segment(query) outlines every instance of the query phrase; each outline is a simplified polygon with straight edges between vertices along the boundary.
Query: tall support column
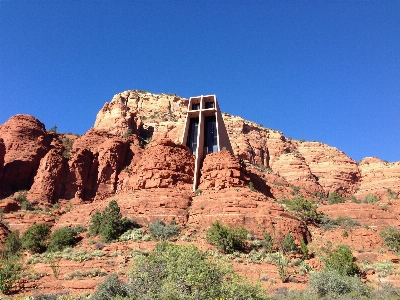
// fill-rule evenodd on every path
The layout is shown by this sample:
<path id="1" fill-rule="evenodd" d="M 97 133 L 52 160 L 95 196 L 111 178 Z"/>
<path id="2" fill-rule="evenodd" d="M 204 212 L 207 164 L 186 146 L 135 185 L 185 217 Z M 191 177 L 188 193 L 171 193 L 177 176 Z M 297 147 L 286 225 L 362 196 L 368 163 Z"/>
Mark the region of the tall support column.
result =
<path id="1" fill-rule="evenodd" d="M 195 166 L 193 190 L 194 192 L 196 190 L 200 182 L 200 172 L 204 158 L 211 151 L 220 151 L 224 148 L 232 152 L 232 148 L 230 142 L 223 120 L 216 97 L 215 95 L 202 96 L 192 97 L 189 100 L 185 125 L 181 141 L 182 144 L 190 146 L 192 152 L 195 156 Z M 189 132 L 194 130 L 192 125 L 190 127 L 191 120 L 197 118 L 198 118 L 197 138 L 196 149 L 194 149 L 192 140 L 194 132 Z M 216 132 L 217 138 L 210 137 L 210 134 L 215 134 L 214 129 Z M 213 118 L 207 118 L 208 122 L 205 122 L 206 117 L 215 117 Z M 208 136 L 207 141 L 205 141 L 205 136 Z M 209 124 L 209 122 L 215 122 L 215 124 Z M 210 131 L 206 134 L 206 129 Z M 214 130 L 210 130 L 211 127 Z"/>

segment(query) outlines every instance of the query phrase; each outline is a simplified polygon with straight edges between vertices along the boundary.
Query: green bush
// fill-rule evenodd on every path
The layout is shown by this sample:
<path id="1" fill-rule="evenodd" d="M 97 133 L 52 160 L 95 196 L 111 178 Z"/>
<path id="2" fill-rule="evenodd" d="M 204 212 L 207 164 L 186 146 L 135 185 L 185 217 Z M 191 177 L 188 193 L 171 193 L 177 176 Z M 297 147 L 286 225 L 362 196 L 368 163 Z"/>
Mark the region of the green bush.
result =
<path id="1" fill-rule="evenodd" d="M 138 224 L 136 224 L 127 218 L 122 218 L 122 214 L 120 213 L 120 209 L 116 201 L 112 200 L 106 208 L 101 213 L 97 211 L 92 215 L 91 224 L 89 228 L 89 233 L 95 236 L 100 235 L 103 242 L 110 242 L 116 239 L 125 231 Z"/>
<path id="2" fill-rule="evenodd" d="M 384 260 L 380 260 L 382 261 L 378 261 L 374 266 L 376 271 L 383 277 L 393 274 L 395 265 L 394 264 L 392 261 Z"/>
<path id="3" fill-rule="evenodd" d="M 358 277 L 347 276 L 343 275 L 338 272 L 334 271 L 325 271 L 323 272 L 318 272 L 312 273 L 309 282 L 309 288 L 318 294 L 318 296 L 322 297 L 328 295 L 333 297 L 328 299 L 336 298 L 335 295 L 342 295 L 350 293 L 355 296 L 369 296 L 369 291 L 366 285 L 362 283 Z"/>
<path id="4" fill-rule="evenodd" d="M 363 201 L 363 203 L 369 204 L 373 204 L 379 201 L 379 198 L 374 194 L 368 194 Z"/>
<path id="5" fill-rule="evenodd" d="M 286 235 L 283 241 L 282 246 L 284 253 L 296 253 L 297 251 L 297 246 L 293 237 L 289 231 Z"/>
<path id="6" fill-rule="evenodd" d="M 254 286 L 234 273 L 230 266 L 215 263 L 209 260 L 205 254 L 200 252 L 196 246 L 192 245 L 181 246 L 164 242 L 156 245 L 155 250 L 148 256 L 136 256 L 130 275 L 129 292 L 130 299 L 185 299 L 189 300 L 202 299 L 218 299 L 222 298 L 227 299 L 268 299 L 263 289 L 258 285 Z"/>
<path id="7" fill-rule="evenodd" d="M 300 242 L 300 251 L 303 256 L 304 259 L 308 259 L 308 247 L 303 238 L 302 238 Z"/>
<path id="8" fill-rule="evenodd" d="M 382 238 L 385 246 L 389 248 L 391 250 L 396 252 L 400 250 L 400 232 L 398 231 L 393 227 L 390 226 L 380 232 L 380 235 Z"/>
<path id="9" fill-rule="evenodd" d="M 19 202 L 20 205 L 22 210 L 28 211 L 33 210 L 33 208 L 31 204 L 27 199 L 26 194 L 27 196 L 27 192 L 24 189 L 23 191 L 19 191 L 17 197 L 16 196 L 16 201 Z"/>
<path id="10" fill-rule="evenodd" d="M 341 275 L 346 276 L 353 276 L 359 274 L 359 270 L 358 266 L 354 262 L 354 258 L 351 251 L 349 247 L 345 245 L 338 245 L 336 249 L 332 253 L 331 251 L 325 261 L 326 269 L 329 271 L 333 271 L 337 272 Z"/>
<path id="11" fill-rule="evenodd" d="M 324 216 L 321 220 L 321 226 L 324 230 L 328 230 L 340 227 L 343 229 L 346 229 L 351 230 L 355 227 L 362 226 L 359 222 L 348 217 L 345 217 L 341 216 L 335 219 L 332 219 L 325 215 Z"/>
<path id="12" fill-rule="evenodd" d="M 390 189 L 390 188 L 385 189 L 387 190 L 387 199 L 390 200 L 394 200 L 398 199 L 398 194 Z"/>
<path id="13" fill-rule="evenodd" d="M 15 283 L 19 278 L 22 271 L 22 267 L 20 261 L 20 256 L 14 255 L 9 256 L 0 258 L 0 291 L 5 294 L 8 294 L 11 290 Z"/>
<path id="14" fill-rule="evenodd" d="M 216 248 L 226 253 L 233 253 L 234 250 L 238 250 L 244 247 L 244 243 L 246 239 L 248 231 L 243 227 L 232 228 L 232 225 L 224 226 L 217 221 L 215 221 L 212 225 L 207 231 L 207 241 L 211 244 L 215 245 Z"/>
<path id="15" fill-rule="evenodd" d="M 22 247 L 22 243 L 20 238 L 19 237 L 19 231 L 17 230 L 15 231 L 13 231 L 8 234 L 5 243 L 5 248 L 3 252 L 3 256 L 8 257 L 12 256 L 18 253 Z"/>
<path id="16" fill-rule="evenodd" d="M 122 137 L 124 138 L 128 138 L 129 137 L 133 134 L 132 129 L 128 128 L 125 133 L 124 133 Z"/>
<path id="17" fill-rule="evenodd" d="M 76 241 L 76 235 L 78 234 L 77 230 L 72 228 L 67 227 L 63 227 L 54 231 L 50 238 L 49 243 L 47 249 L 47 251 L 53 252 L 57 251 L 61 251 L 66 248 L 74 245 Z"/>
<path id="18" fill-rule="evenodd" d="M 255 191 L 256 190 L 254 185 L 253 182 L 250 182 L 249 185 L 249 190 L 251 191 Z"/>
<path id="19" fill-rule="evenodd" d="M 21 238 L 22 245 L 22 249 L 23 248 L 30 251 L 34 253 L 41 252 L 42 252 L 46 249 L 47 241 L 48 237 L 49 237 L 51 232 L 49 227 L 46 224 L 42 223 L 38 223 L 40 224 L 35 224 L 29 227 L 23 234 Z"/>
<path id="20" fill-rule="evenodd" d="M 342 197 L 336 192 L 331 192 L 333 193 L 330 193 L 327 199 L 328 200 L 328 204 L 335 204 L 344 203 L 346 200 Z"/>
<path id="21" fill-rule="evenodd" d="M 110 274 L 106 279 L 106 280 L 99 284 L 95 292 L 91 297 L 90 299 L 93 300 L 107 300 L 116 299 L 114 298 L 118 296 L 121 297 L 126 297 L 129 295 L 127 285 L 118 278 L 116 274 Z"/>
<path id="22" fill-rule="evenodd" d="M 291 200 L 287 200 L 286 199 L 285 204 L 289 210 L 302 220 L 308 223 L 315 223 L 315 224 L 320 222 L 323 215 L 322 213 L 318 213 L 317 210 L 317 204 L 314 202 L 301 197 L 299 198 L 295 198 Z"/>
<path id="23" fill-rule="evenodd" d="M 273 249 L 274 243 L 274 238 L 273 240 L 272 236 L 265 232 L 263 232 L 264 241 L 262 241 L 262 245 L 268 253 L 271 253 Z"/>
<path id="24" fill-rule="evenodd" d="M 283 283 L 287 282 L 289 273 L 288 272 L 288 262 L 284 255 L 280 252 L 277 252 L 272 255 L 272 258 L 277 268 L 278 272 L 279 275 L 282 282 Z"/>
<path id="25" fill-rule="evenodd" d="M 170 224 L 166 225 L 165 223 L 160 220 L 156 220 L 156 221 L 152 223 L 149 225 L 149 229 L 151 233 L 154 238 L 160 241 L 164 241 L 178 234 L 181 228 L 173 223 L 175 222 L 170 222 Z"/>

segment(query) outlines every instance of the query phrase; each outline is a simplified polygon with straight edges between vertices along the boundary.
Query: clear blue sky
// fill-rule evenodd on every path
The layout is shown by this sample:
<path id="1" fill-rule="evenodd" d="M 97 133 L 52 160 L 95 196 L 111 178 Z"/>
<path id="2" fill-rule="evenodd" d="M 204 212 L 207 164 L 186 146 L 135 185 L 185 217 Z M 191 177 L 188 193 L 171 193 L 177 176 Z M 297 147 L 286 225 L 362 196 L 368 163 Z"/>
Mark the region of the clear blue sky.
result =
<path id="1" fill-rule="evenodd" d="M 317 140 L 338 148 L 357 161 L 366 156 L 376 156 L 389 161 L 400 161 L 400 1 L 150 1 L 34 1 L 0 0 L 0 124 L 19 112 L 33 115 L 50 127 L 56 124 L 61 132 L 85 133 L 94 123 L 96 114 L 114 94 L 131 89 L 142 89 L 155 93 L 174 93 L 186 97 L 208 94 L 217 94 L 221 110 L 281 131 L 287 136 L 297 139 Z"/>

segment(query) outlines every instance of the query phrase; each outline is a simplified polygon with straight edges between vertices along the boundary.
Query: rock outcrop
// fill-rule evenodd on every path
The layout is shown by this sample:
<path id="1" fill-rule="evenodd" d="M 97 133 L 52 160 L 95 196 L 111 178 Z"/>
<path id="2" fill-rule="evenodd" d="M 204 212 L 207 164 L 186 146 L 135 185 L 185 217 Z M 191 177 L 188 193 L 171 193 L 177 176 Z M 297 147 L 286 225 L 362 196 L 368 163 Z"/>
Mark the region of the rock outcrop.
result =
<path id="1" fill-rule="evenodd" d="M 158 94 L 154 94 L 143 91 L 132 90 L 116 94 L 110 102 L 105 104 L 97 115 L 94 127 L 97 130 L 105 130 L 111 133 L 121 136 L 126 133 L 128 129 L 144 138 L 156 140 L 167 138 L 177 142 L 179 141 L 183 128 L 187 110 L 188 100 L 175 95 Z"/>
<path id="2" fill-rule="evenodd" d="M 400 162 L 391 163 L 385 162 L 377 158 L 370 157 L 372 158 L 366 158 L 361 161 L 359 165 L 361 176 L 361 181 L 355 196 L 361 199 L 370 194 L 374 194 L 383 199 L 391 199 L 398 198 L 400 193 Z"/>
<path id="3" fill-rule="evenodd" d="M 6 150 L 4 142 L 2 138 L 0 138 L 0 179 L 1 181 L 4 165 L 5 152 Z"/>
<path id="4" fill-rule="evenodd" d="M 292 185 L 298 188 L 301 187 L 309 192 L 314 193 L 321 194 L 325 192 L 319 183 L 317 178 L 312 172 L 304 157 L 297 153 L 289 153 L 285 154 L 282 154 L 274 164 L 273 170 L 282 177 L 288 182 Z"/>
<path id="5" fill-rule="evenodd" d="M 339 217 L 347 217 L 359 222 L 361 225 L 371 226 L 376 228 L 383 229 L 388 226 L 400 226 L 400 216 L 394 212 L 391 211 L 386 208 L 375 205 L 369 204 L 344 203 L 340 204 L 326 205 L 318 208 L 318 211 L 327 214 L 330 218 L 335 219 Z"/>
<path id="6" fill-rule="evenodd" d="M 42 201 L 51 203 L 64 196 L 65 189 L 63 186 L 63 182 L 66 171 L 67 165 L 67 159 L 62 156 L 64 149 L 63 147 L 58 147 L 49 151 L 41 161 L 39 166 L 38 171 L 34 179 L 34 182 L 28 194 L 27 198 L 31 201 Z"/>
<path id="7" fill-rule="evenodd" d="M 262 194 L 255 192 L 249 192 L 248 189 L 236 188 L 228 188 L 218 191 L 214 191 L 204 192 L 193 198 L 188 223 L 188 225 L 206 228 L 217 220 L 224 224 L 231 224 L 235 226 L 243 226 L 248 230 L 254 233 L 260 238 L 262 238 L 262 232 L 265 231 L 278 240 L 284 238 L 289 230 L 299 243 L 301 238 L 307 241 L 311 241 L 311 236 L 306 225 L 297 219 L 292 215 L 284 211 L 280 205 L 271 202 Z"/>
<path id="8" fill-rule="evenodd" d="M 354 193 L 361 176 L 356 162 L 347 156 L 344 152 L 340 151 L 333 147 L 317 142 L 305 142 L 299 144 L 297 150 L 304 158 L 314 176 L 318 178 L 318 182 L 323 188 L 326 193 L 337 192 L 343 195 L 348 196 Z"/>
<path id="9" fill-rule="evenodd" d="M 224 188 L 233 187 L 243 187 L 250 178 L 246 176 L 244 168 L 240 165 L 239 161 L 228 151 L 219 151 L 221 152 L 212 153 L 206 156 L 203 162 L 203 165 L 201 169 L 201 173 L 199 189 L 214 189 L 219 190 Z"/>
<path id="10" fill-rule="evenodd" d="M 180 189 L 190 189 L 193 183 L 194 169 L 194 157 L 190 152 L 188 147 L 175 143 L 168 139 L 164 139 L 150 144 L 146 148 L 141 155 L 139 160 L 132 163 L 125 171 L 125 176 L 121 176 L 118 191 L 127 191 L 140 189 L 159 188 L 176 187 Z"/>
<path id="11" fill-rule="evenodd" d="M 21 190 L 27 190 L 31 187 L 36 172 L 42 159 L 50 149 L 50 138 L 46 132 L 44 124 L 32 116 L 19 114 L 12 117 L 0 127 L 0 138 L 4 140 L 5 150 L 3 174 L 0 186 L 3 196 L 7 196 L 16 191 Z"/>

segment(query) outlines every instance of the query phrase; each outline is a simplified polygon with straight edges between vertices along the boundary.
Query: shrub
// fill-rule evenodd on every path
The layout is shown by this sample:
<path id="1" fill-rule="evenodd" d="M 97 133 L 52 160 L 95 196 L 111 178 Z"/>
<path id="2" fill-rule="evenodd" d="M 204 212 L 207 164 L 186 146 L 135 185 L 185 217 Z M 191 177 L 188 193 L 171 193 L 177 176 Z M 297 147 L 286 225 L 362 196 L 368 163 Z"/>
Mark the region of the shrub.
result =
<path id="1" fill-rule="evenodd" d="M 278 273 L 283 284 L 284 283 L 288 281 L 288 262 L 287 260 L 281 252 L 278 252 L 273 254 L 273 260 L 278 270 Z"/>
<path id="2" fill-rule="evenodd" d="M 368 194 L 363 201 L 363 203 L 369 204 L 373 204 L 379 201 L 379 198 L 374 194 Z"/>
<path id="3" fill-rule="evenodd" d="M 327 199 L 328 200 L 328 204 L 335 204 L 344 203 L 345 201 L 346 200 L 342 197 L 336 192 L 331 192 L 333 193 L 330 193 Z"/>
<path id="4" fill-rule="evenodd" d="M 251 191 L 255 191 L 255 188 L 253 182 L 250 182 L 249 185 L 249 190 Z"/>
<path id="5" fill-rule="evenodd" d="M 13 231 L 8 234 L 5 243 L 5 248 L 3 254 L 3 256 L 8 257 L 12 256 L 18 253 L 22 247 L 21 239 L 19 237 L 19 231 L 17 230 L 15 231 Z"/>
<path id="6" fill-rule="evenodd" d="M 57 251 L 61 251 L 66 248 L 74 245 L 76 240 L 77 231 L 74 229 L 67 227 L 63 227 L 54 231 L 50 238 L 49 243 L 47 250 L 51 252 Z"/>
<path id="7" fill-rule="evenodd" d="M 122 137 L 125 138 L 127 138 L 133 134 L 132 129 L 128 128 L 125 133 L 124 133 Z"/>
<path id="8" fill-rule="evenodd" d="M 341 275 L 346 276 L 353 276 L 358 274 L 359 270 L 358 266 L 354 262 L 354 258 L 351 251 L 349 247 L 345 245 L 339 245 L 334 251 L 330 253 L 326 259 L 325 263 L 327 271 L 333 271 L 337 272 Z"/>
<path id="9" fill-rule="evenodd" d="M 396 252 L 400 250 L 400 232 L 398 231 L 393 227 L 390 226 L 380 232 L 380 235 L 382 238 L 385 246 L 389 248 L 391 250 Z"/>
<path id="10" fill-rule="evenodd" d="M 331 219 L 327 216 L 325 215 L 321 220 L 321 226 L 324 230 L 328 230 L 339 227 L 346 229 L 352 230 L 355 227 L 362 226 L 359 222 L 352 219 L 348 217 L 345 217 L 341 216 L 336 219 Z"/>
<path id="11" fill-rule="evenodd" d="M 152 223 L 149 225 L 149 229 L 154 238 L 160 241 L 164 241 L 178 234 L 180 230 L 180 226 L 175 225 L 174 221 L 169 223 L 171 224 L 166 225 L 165 223 L 160 220 L 156 220 L 156 221 Z"/>
<path id="12" fill-rule="evenodd" d="M 264 241 L 262 241 L 262 245 L 266 250 L 269 253 L 271 253 L 273 249 L 274 241 L 272 237 L 272 236 L 265 232 L 263 232 Z"/>
<path id="13" fill-rule="evenodd" d="M 11 290 L 15 282 L 19 279 L 22 268 L 20 262 L 20 257 L 16 255 L 11 255 L 9 256 L 0 258 L 0 291 L 5 294 L 8 294 Z"/>
<path id="14" fill-rule="evenodd" d="M 136 228 L 127 231 L 122 234 L 119 238 L 120 241 L 127 241 L 129 240 L 138 241 L 142 240 L 143 236 L 143 232 L 141 228 Z"/>
<path id="15" fill-rule="evenodd" d="M 389 188 L 387 188 L 387 192 L 388 196 L 387 195 L 388 200 L 393 200 L 398 199 L 398 197 L 397 193 L 393 191 Z"/>
<path id="16" fill-rule="evenodd" d="M 48 132 L 52 132 L 57 133 L 57 126 L 55 125 L 49 129 Z"/>
<path id="17" fill-rule="evenodd" d="M 322 213 L 318 213 L 317 210 L 317 204 L 312 201 L 300 197 L 298 198 L 293 198 L 295 199 L 285 201 L 285 204 L 290 211 L 291 211 L 298 217 L 302 220 L 309 223 L 318 223 L 320 222 L 323 215 Z"/>
<path id="18" fill-rule="evenodd" d="M 196 246 L 192 245 L 180 246 L 164 242 L 156 245 L 155 249 L 148 257 L 140 255 L 136 257 L 130 274 L 129 295 L 130 299 L 219 299 L 223 297 L 225 299 L 268 299 L 263 289 L 258 285 L 254 286 L 234 273 L 231 267 L 221 264 L 217 264 L 209 260 L 207 256 L 200 252 Z"/>
<path id="19" fill-rule="evenodd" d="M 211 244 L 215 245 L 216 248 L 226 253 L 233 253 L 234 250 L 238 250 L 243 248 L 244 244 L 247 234 L 247 230 L 243 227 L 232 228 L 232 225 L 224 226 L 217 221 L 215 221 L 212 225 L 207 231 L 207 241 Z"/>
<path id="20" fill-rule="evenodd" d="M 389 275 L 393 274 L 394 268 L 394 264 L 392 261 L 382 260 L 380 261 L 378 261 L 375 265 L 375 270 L 380 273 L 381 276 L 382 274 L 382 277 L 385 277 Z"/>
<path id="21" fill-rule="evenodd" d="M 293 237 L 289 231 L 286 235 L 283 241 L 282 246 L 284 253 L 293 253 L 297 252 L 297 245 L 296 245 Z"/>
<path id="22" fill-rule="evenodd" d="M 66 137 L 62 139 L 62 143 L 65 149 L 62 154 L 63 157 L 67 159 L 70 159 L 70 152 L 73 146 L 73 143 L 74 141 Z"/>
<path id="23" fill-rule="evenodd" d="M 21 209 L 26 211 L 33 210 L 33 208 L 30 202 L 28 201 L 26 196 L 27 192 L 25 190 L 23 191 L 19 191 L 17 197 L 16 196 L 16 201 L 20 203 Z"/>
<path id="24" fill-rule="evenodd" d="M 21 238 L 22 246 L 23 248 L 28 250 L 34 253 L 41 252 L 42 252 L 46 249 L 46 245 L 48 237 L 49 237 L 51 232 L 49 227 L 46 224 L 42 223 L 38 223 L 40 224 L 35 224 L 29 227 L 23 234 Z"/>
<path id="25" fill-rule="evenodd" d="M 100 235 L 103 242 L 110 242 L 116 239 L 125 231 L 132 227 L 137 225 L 132 221 L 126 218 L 122 218 L 122 214 L 120 213 L 120 209 L 116 201 L 112 200 L 106 208 L 101 213 L 97 211 L 92 215 L 91 224 L 89 228 L 90 234 L 95 235 Z"/>
<path id="26" fill-rule="evenodd" d="M 27 201 L 26 192 L 25 190 L 21 191 L 18 191 L 18 194 L 16 198 L 16 201 L 20 203 L 24 201 Z"/>
<path id="27" fill-rule="evenodd" d="M 322 272 L 318 272 L 312 273 L 309 282 L 309 289 L 315 292 L 321 297 L 328 295 L 328 294 L 332 296 L 337 295 L 349 294 L 351 291 L 353 296 L 368 296 L 369 292 L 366 285 L 362 283 L 358 277 L 345 276 L 335 271 L 326 271 Z"/>
<path id="28" fill-rule="evenodd" d="M 302 238 L 300 242 L 300 251 L 303 256 L 304 259 L 308 259 L 308 247 L 303 238 Z"/>
<path id="29" fill-rule="evenodd" d="M 95 292 L 91 297 L 92 300 L 109 300 L 113 299 L 118 296 L 123 297 L 127 297 L 129 294 L 128 290 L 127 285 L 120 280 L 116 274 L 110 274 L 106 279 L 106 280 L 99 284 Z"/>

